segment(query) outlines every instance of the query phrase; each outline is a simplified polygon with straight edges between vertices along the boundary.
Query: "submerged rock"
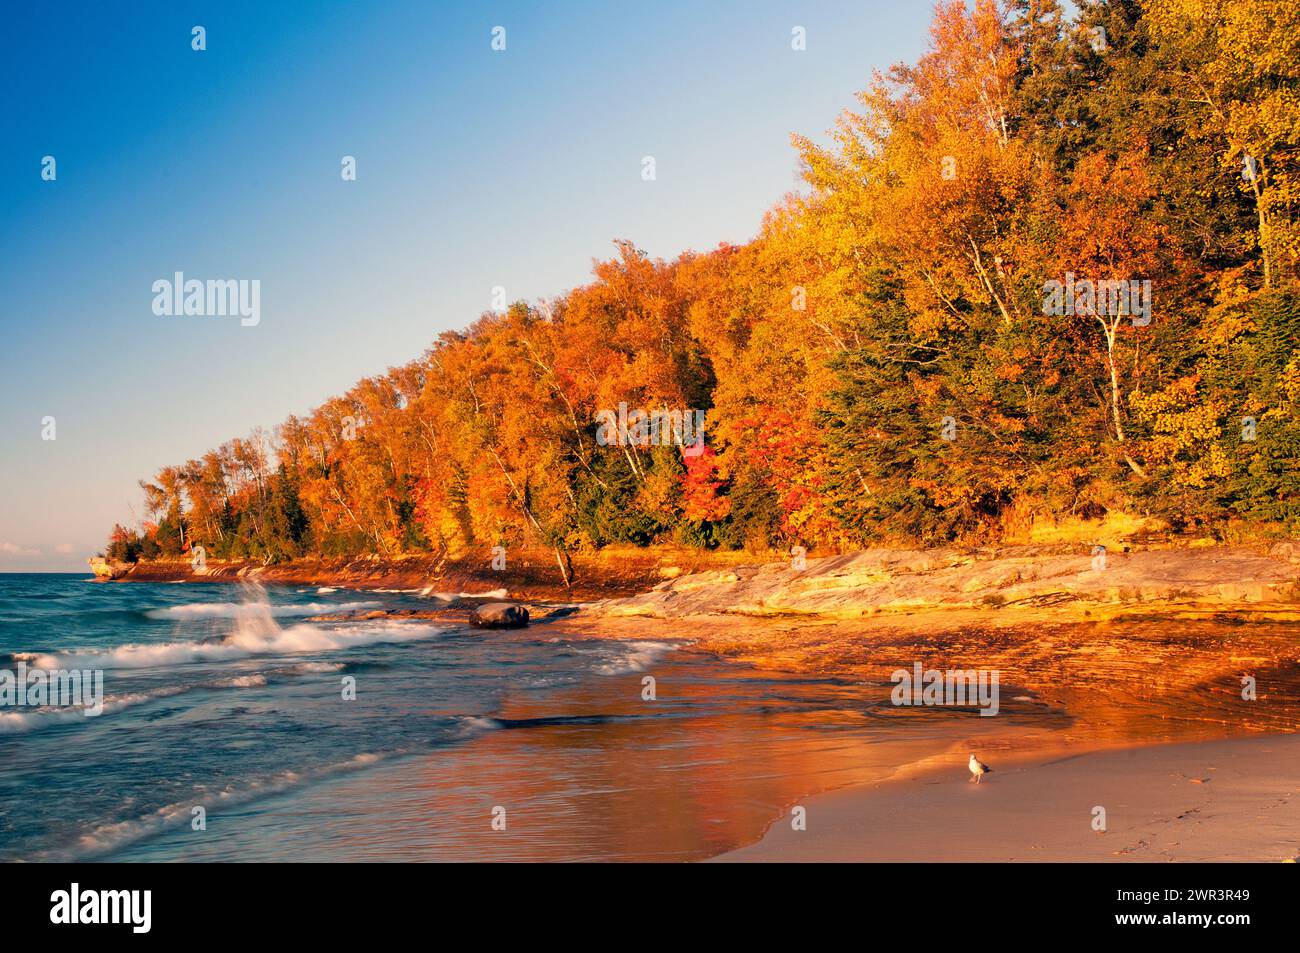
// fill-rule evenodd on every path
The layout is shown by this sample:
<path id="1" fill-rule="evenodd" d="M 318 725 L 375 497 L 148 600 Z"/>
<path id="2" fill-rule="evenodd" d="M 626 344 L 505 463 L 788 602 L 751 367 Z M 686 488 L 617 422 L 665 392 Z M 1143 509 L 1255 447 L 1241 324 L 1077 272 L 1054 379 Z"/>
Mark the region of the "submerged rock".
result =
<path id="1" fill-rule="evenodd" d="M 510 603 L 493 602 L 476 607 L 472 612 L 469 620 L 472 625 L 485 628 L 525 628 L 529 622 L 529 612 L 525 607 Z"/>

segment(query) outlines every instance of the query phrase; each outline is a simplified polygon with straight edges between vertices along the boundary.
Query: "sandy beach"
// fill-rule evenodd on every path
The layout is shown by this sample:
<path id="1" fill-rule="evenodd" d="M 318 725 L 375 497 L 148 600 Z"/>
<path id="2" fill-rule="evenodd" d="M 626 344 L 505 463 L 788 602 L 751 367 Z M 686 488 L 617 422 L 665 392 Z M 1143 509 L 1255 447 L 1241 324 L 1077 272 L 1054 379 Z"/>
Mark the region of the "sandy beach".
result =
<path id="1" fill-rule="evenodd" d="M 963 754 L 954 755 L 952 766 L 906 775 L 883 783 L 841 790 L 806 800 L 806 830 L 795 831 L 787 820 L 776 821 L 759 843 L 716 857 L 723 862 L 883 861 L 1112 862 L 1288 862 L 1300 856 L 1300 736 L 1256 737 L 1117 749 L 1000 765 L 980 784 L 971 783 Z M 1094 831 L 1094 809 L 1105 808 L 1105 832 Z"/>

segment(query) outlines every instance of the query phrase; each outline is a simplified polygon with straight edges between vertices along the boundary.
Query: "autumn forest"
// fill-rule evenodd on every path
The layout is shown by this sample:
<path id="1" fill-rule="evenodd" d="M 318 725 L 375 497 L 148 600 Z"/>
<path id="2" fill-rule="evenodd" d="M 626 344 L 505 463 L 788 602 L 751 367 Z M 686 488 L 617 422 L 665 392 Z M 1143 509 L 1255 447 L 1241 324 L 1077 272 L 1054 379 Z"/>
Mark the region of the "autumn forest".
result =
<path id="1" fill-rule="evenodd" d="M 1077 20 L 1055 0 L 939 5 L 926 55 L 873 77 L 827 138 L 792 137 L 806 186 L 775 203 L 754 240 L 658 261 L 622 239 L 585 285 L 543 302 L 518 302 L 439 337 L 422 357 L 358 384 L 312 411 L 165 468 L 143 483 L 148 514 L 139 527 L 115 527 L 107 554 L 117 560 L 183 556 L 201 544 L 209 558 L 279 562 L 311 556 L 485 553 L 496 544 L 588 553 L 614 543 L 762 550 L 800 545 L 815 553 L 873 545 L 998 541 L 1032 520 L 1126 512 L 1164 520 L 1173 532 L 1256 537 L 1300 531 L 1300 5 L 1290 0 L 1108 0 L 1081 3 Z M 649 414 L 670 412 L 703 428 L 646 427 Z M 622 406 L 631 425 L 608 427 Z"/>

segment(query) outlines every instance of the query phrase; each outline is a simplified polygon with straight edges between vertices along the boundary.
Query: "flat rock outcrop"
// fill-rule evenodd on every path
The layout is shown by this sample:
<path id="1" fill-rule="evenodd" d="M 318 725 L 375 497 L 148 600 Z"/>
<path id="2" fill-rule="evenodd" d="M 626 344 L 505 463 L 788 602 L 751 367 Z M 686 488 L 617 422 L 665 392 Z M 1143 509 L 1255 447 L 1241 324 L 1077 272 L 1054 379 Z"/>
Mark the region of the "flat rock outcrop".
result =
<path id="1" fill-rule="evenodd" d="M 992 609 L 1053 606 L 1134 606 L 1151 604 L 1233 608 L 1277 606 L 1300 610 L 1300 547 L 1287 542 L 1266 552 L 1247 548 L 1204 546 L 1107 553 L 1101 561 L 1089 549 L 1075 546 L 1027 546 L 992 549 L 872 550 L 807 561 L 803 570 L 782 562 L 666 579 L 645 594 L 595 603 L 590 610 L 604 615 L 671 618 L 689 615 L 727 613 L 759 616 L 808 614 L 837 618 L 851 618 L 934 609 Z"/>

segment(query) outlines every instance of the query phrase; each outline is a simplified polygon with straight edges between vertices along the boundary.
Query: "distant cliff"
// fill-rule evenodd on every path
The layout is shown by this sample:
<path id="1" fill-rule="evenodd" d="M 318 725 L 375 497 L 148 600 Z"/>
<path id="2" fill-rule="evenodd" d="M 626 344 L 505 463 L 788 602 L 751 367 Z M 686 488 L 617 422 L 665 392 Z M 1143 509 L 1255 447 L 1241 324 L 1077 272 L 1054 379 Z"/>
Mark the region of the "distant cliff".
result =
<path id="1" fill-rule="evenodd" d="M 207 560 L 204 568 L 198 569 L 187 559 L 142 560 L 131 565 L 98 558 L 90 560 L 92 570 L 102 579 L 135 582 L 237 582 L 246 580 L 272 584 L 327 586 L 362 589 L 427 589 L 455 592 L 506 589 L 512 597 L 577 601 L 636 594 L 669 576 L 739 565 L 754 558 L 740 553 L 715 553 L 680 547 L 614 547 L 592 554 L 575 555 L 571 565 L 572 585 L 566 588 L 552 551 L 545 549 L 509 550 L 504 570 L 492 570 L 489 559 L 453 560 L 434 556 L 348 557 L 297 560 L 267 565 L 258 560 Z"/>
<path id="2" fill-rule="evenodd" d="M 101 557 L 93 557 L 87 560 L 92 571 L 98 579 L 106 581 L 121 579 L 129 575 L 135 568 L 135 564 L 117 562 L 107 560 Z"/>

